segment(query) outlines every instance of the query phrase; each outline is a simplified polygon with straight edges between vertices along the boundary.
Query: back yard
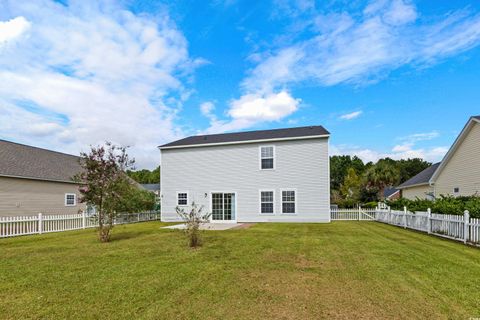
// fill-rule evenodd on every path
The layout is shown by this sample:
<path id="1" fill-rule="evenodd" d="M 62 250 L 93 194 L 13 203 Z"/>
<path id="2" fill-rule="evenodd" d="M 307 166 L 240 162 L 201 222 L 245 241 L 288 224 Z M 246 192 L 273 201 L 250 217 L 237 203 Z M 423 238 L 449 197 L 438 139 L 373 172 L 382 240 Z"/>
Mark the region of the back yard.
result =
<path id="1" fill-rule="evenodd" d="M 204 247 L 198 250 L 187 249 L 182 231 L 160 229 L 161 222 L 116 226 L 112 243 L 98 243 L 93 230 L 87 230 L 0 240 L 0 319 L 29 318 L 69 318 L 162 319 L 173 318 L 188 319 L 237 318 L 260 319 L 357 318 L 459 318 L 480 317 L 480 249 L 374 222 L 339 222 L 328 224 L 258 224 L 246 229 L 206 232 Z"/>

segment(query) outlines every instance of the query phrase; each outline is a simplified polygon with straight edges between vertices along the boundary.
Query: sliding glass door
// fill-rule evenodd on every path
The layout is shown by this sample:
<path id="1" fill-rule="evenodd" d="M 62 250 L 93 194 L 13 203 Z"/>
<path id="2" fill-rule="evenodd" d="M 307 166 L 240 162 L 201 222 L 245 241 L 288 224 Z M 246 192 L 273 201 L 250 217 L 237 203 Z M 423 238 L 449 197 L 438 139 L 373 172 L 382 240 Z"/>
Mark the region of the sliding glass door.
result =
<path id="1" fill-rule="evenodd" d="M 236 203 L 235 198 L 235 193 L 212 193 L 211 202 L 212 200 L 212 221 L 235 221 L 236 217 L 235 206 Z"/>

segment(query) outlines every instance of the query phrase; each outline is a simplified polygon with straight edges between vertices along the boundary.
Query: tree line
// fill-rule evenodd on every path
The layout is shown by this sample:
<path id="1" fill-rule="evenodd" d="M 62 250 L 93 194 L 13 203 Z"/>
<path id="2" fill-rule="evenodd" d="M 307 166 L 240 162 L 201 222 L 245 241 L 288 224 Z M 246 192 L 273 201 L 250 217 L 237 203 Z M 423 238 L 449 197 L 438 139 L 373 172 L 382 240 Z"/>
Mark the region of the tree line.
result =
<path id="1" fill-rule="evenodd" d="M 365 203 L 378 201 L 383 199 L 383 193 L 385 188 L 397 186 L 432 165 L 431 163 L 419 158 L 395 160 L 388 158 L 379 159 L 376 163 L 370 162 L 364 163 L 358 156 L 340 155 L 330 157 L 330 173 L 331 203 L 339 205 L 343 207 L 350 207 L 360 203 Z"/>
<path id="2" fill-rule="evenodd" d="M 132 170 L 127 170 L 127 175 L 131 178 L 137 182 L 141 184 L 158 184 L 160 181 L 160 167 L 159 165 L 156 169 L 152 170 L 144 169 L 136 171 Z"/>

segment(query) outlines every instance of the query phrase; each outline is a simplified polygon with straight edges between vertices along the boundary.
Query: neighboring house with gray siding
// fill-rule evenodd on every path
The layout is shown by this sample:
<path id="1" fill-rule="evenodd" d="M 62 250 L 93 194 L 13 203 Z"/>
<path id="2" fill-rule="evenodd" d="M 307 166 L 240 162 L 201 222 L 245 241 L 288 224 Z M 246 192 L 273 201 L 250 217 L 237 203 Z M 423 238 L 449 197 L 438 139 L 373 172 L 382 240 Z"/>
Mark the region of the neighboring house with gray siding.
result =
<path id="1" fill-rule="evenodd" d="M 480 116 L 474 116 L 469 119 L 467 123 L 442 161 L 428 168 L 396 188 L 402 191 L 402 197 L 410 199 L 414 199 L 417 197 L 423 199 L 432 199 L 442 195 L 463 196 L 480 195 Z"/>
<path id="2" fill-rule="evenodd" d="M 211 222 L 330 222 L 329 162 L 328 147 L 329 132 L 320 126 L 305 127 L 197 136 L 193 136 L 160 146 L 161 156 L 161 212 L 163 221 L 180 221 L 175 209 L 177 206 L 189 210 L 193 201 L 211 213 Z"/>
<path id="3" fill-rule="evenodd" d="M 0 140 L 0 216 L 34 215 L 39 213 L 50 214 L 75 214 L 86 207 L 78 201 L 79 196 L 78 185 L 72 181 L 72 177 L 80 171 L 79 157 L 26 145 Z"/>

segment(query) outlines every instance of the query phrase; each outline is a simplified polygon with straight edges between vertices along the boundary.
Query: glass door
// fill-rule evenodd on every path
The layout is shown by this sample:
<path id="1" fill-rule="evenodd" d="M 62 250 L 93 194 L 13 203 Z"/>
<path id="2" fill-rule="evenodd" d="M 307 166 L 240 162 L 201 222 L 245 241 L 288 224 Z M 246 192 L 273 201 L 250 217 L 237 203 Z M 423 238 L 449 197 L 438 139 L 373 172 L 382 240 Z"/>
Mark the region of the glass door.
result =
<path id="1" fill-rule="evenodd" d="M 212 199 L 211 197 L 212 205 L 212 221 L 235 221 L 235 214 L 236 216 L 235 207 L 235 193 L 212 193 Z"/>

